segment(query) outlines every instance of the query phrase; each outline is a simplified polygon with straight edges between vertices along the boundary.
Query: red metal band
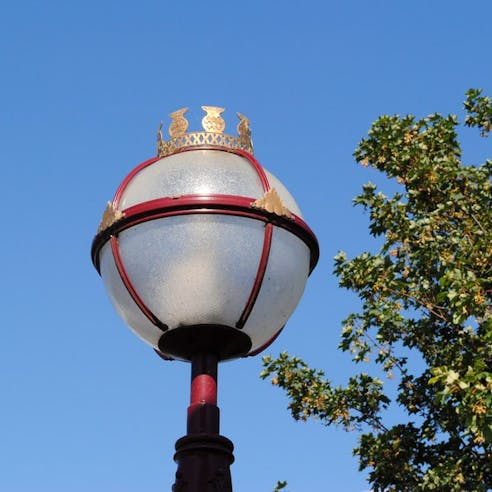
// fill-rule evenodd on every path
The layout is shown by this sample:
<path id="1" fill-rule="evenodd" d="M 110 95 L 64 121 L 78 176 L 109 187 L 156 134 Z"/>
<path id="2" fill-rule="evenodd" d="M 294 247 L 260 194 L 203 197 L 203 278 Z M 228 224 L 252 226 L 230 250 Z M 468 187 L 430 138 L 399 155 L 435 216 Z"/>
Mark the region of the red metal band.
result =
<path id="1" fill-rule="evenodd" d="M 301 218 L 294 214 L 292 220 L 251 206 L 256 200 L 252 198 L 233 195 L 186 195 L 172 198 L 161 198 L 138 204 L 124 210 L 125 218 L 125 228 L 143 221 L 167 216 L 200 213 L 214 213 L 247 217 L 273 224 L 288 230 L 305 241 L 311 251 L 311 260 L 310 271 L 313 270 L 318 260 L 319 252 L 316 236 L 306 223 Z"/>
<path id="2" fill-rule="evenodd" d="M 157 218 L 161 217 L 160 212 L 165 212 L 164 216 L 173 214 L 173 211 L 183 210 L 189 210 L 190 213 L 194 213 L 198 210 L 211 210 L 216 209 L 219 213 L 238 212 L 241 210 L 246 214 L 237 213 L 237 215 L 243 215 L 279 225 L 282 227 L 290 230 L 289 225 L 301 228 L 304 232 L 315 240 L 315 235 L 303 219 L 294 214 L 292 219 L 288 219 L 282 216 L 266 212 L 252 206 L 256 199 L 234 195 L 183 195 L 185 196 L 160 198 L 135 205 L 123 210 L 124 216 L 134 224 L 132 219 L 143 215 L 147 215 L 152 211 L 152 218 Z"/>
<path id="3" fill-rule="evenodd" d="M 255 279 L 248 301 L 236 325 L 236 328 L 242 329 L 250 315 L 255 303 L 261 288 L 268 262 L 271 247 L 273 228 L 273 224 L 269 223 L 265 225 L 265 230 L 263 247 L 257 273 Z"/>
<path id="4" fill-rule="evenodd" d="M 240 207 L 249 209 L 253 211 L 257 210 L 250 206 L 256 199 L 235 195 L 189 195 L 159 198 L 137 204 L 127 208 L 122 211 L 126 218 L 135 217 L 153 211 L 166 211 L 202 208 L 203 207 L 208 208 L 209 206 L 226 209 L 233 207 Z"/>
<path id="5" fill-rule="evenodd" d="M 112 236 L 110 239 L 111 247 L 115 262 L 115 264 L 121 279 L 130 296 L 141 311 L 151 322 L 163 331 L 167 331 L 168 327 L 158 319 L 144 303 L 136 291 L 126 271 L 120 254 L 118 241 L 116 237 Z"/>
<path id="6" fill-rule="evenodd" d="M 232 215 L 250 218 L 273 224 L 289 231 L 303 240 L 310 249 L 311 255 L 310 272 L 314 269 L 319 257 L 319 247 L 315 235 L 303 220 L 295 215 L 290 219 L 267 212 L 261 209 L 254 208 L 250 205 L 256 200 L 251 198 L 229 195 L 189 195 L 175 198 L 162 198 L 135 205 L 124 210 L 124 217 L 107 229 L 98 234 L 94 239 L 92 247 L 92 257 L 95 267 L 99 271 L 99 251 L 110 236 L 118 233 L 134 225 L 147 221 L 170 216 L 205 213 L 212 214 Z"/>

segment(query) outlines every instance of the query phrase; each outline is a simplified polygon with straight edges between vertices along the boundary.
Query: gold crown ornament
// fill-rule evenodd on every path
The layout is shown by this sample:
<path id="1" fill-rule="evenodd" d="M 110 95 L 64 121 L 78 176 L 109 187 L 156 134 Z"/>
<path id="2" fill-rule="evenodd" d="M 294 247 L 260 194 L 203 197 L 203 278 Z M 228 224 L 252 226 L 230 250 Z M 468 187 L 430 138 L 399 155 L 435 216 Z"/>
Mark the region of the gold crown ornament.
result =
<path id="1" fill-rule="evenodd" d="M 225 108 L 210 106 L 201 106 L 206 113 L 201 122 L 203 131 L 192 132 L 186 133 L 189 125 L 185 115 L 189 108 L 183 108 L 169 114 L 171 121 L 168 130 L 170 136 L 169 140 L 165 141 L 162 134 L 163 122 L 160 123 L 157 133 L 157 153 L 158 157 L 162 157 L 172 154 L 180 149 L 190 147 L 217 146 L 229 149 L 241 149 L 253 155 L 253 146 L 251 138 L 250 122 L 245 116 L 240 113 L 236 113 L 239 119 L 237 127 L 237 136 L 229 135 L 224 133 L 226 124 L 220 113 L 224 113 Z"/>

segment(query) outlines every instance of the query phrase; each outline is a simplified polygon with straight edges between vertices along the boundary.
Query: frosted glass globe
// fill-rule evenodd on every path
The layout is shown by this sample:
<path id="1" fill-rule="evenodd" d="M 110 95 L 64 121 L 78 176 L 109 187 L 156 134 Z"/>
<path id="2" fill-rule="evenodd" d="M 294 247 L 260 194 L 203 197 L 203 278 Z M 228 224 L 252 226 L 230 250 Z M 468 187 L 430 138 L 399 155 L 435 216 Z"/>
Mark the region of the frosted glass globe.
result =
<path id="1" fill-rule="evenodd" d="M 276 217 L 252 206 L 253 202 L 265 195 L 265 181 L 246 157 L 230 152 L 206 149 L 185 151 L 153 161 L 130 174 L 118 191 L 114 205 L 125 217 L 119 228 L 99 239 L 96 258 L 105 287 L 117 312 L 137 335 L 164 355 L 174 358 L 189 359 L 186 348 L 175 349 L 175 343 L 196 345 L 194 339 L 213 332 L 213 340 L 206 350 L 215 350 L 223 360 L 255 353 L 266 347 L 281 330 L 299 302 L 309 274 L 313 267 L 313 245 L 316 239 L 306 240 L 310 233 L 293 198 L 280 181 L 265 170 L 264 175 L 270 187 L 276 190 L 283 204 L 294 214 L 292 218 Z M 229 343 L 229 338 L 236 340 L 229 348 L 219 347 Z M 220 327 L 220 331 L 210 332 L 210 327 Z"/>

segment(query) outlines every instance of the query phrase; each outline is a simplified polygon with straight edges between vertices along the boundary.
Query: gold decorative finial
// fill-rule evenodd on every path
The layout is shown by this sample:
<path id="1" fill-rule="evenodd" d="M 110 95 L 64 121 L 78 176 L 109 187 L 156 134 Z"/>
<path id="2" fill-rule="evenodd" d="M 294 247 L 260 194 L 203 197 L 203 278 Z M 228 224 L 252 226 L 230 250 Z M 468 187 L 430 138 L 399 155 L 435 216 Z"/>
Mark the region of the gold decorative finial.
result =
<path id="1" fill-rule="evenodd" d="M 163 148 L 164 144 L 163 136 L 162 131 L 163 123 L 161 120 L 157 133 L 157 152 L 159 156 Z"/>
<path id="2" fill-rule="evenodd" d="M 238 136 L 224 134 L 226 123 L 221 115 L 225 110 L 224 108 L 212 106 L 201 106 L 206 113 L 201 122 L 204 131 L 191 132 L 187 133 L 189 124 L 184 115 L 188 110 L 188 108 L 180 109 L 169 114 L 171 121 L 168 131 L 170 136 L 170 140 L 164 141 L 162 133 L 162 122 L 157 130 L 157 151 L 158 157 L 163 157 L 171 154 L 182 148 L 211 146 L 234 150 L 235 149 L 240 149 L 252 154 L 253 150 L 249 120 L 240 113 L 236 113 L 240 121 L 237 127 Z"/>
<path id="3" fill-rule="evenodd" d="M 272 188 L 266 192 L 263 197 L 257 200 L 251 204 L 251 207 L 254 208 L 265 210 L 268 212 L 291 219 L 294 217 L 291 212 L 283 203 L 275 188 Z"/>
<path id="4" fill-rule="evenodd" d="M 225 129 L 225 122 L 220 115 L 226 108 L 215 107 L 211 106 L 202 106 L 202 109 L 206 112 L 206 116 L 202 120 L 202 125 L 203 129 L 207 132 L 214 133 L 222 133 Z"/>
<path id="5" fill-rule="evenodd" d="M 169 127 L 169 134 L 171 138 L 177 138 L 185 135 L 187 129 L 189 124 L 187 120 L 184 115 L 188 110 L 188 108 L 183 108 L 172 113 L 168 116 L 173 120 Z"/>
<path id="6" fill-rule="evenodd" d="M 245 147 L 249 147 L 253 150 L 253 144 L 252 144 L 250 124 L 249 119 L 240 113 L 236 112 L 237 115 L 240 121 L 237 127 L 237 131 L 239 136 L 241 145 Z"/>
<path id="7" fill-rule="evenodd" d="M 115 223 L 120 220 L 125 216 L 123 212 L 114 208 L 111 202 L 108 201 L 101 220 L 100 224 L 98 228 L 97 233 L 99 233 L 108 228 Z"/>

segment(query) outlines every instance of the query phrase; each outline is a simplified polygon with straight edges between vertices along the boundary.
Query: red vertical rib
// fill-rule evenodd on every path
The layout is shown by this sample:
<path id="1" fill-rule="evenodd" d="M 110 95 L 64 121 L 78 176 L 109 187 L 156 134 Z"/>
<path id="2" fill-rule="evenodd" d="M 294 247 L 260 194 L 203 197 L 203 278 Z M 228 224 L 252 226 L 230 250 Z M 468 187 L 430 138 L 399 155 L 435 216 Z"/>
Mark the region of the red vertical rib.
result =
<path id="1" fill-rule="evenodd" d="M 262 253 L 254 283 L 247 303 L 236 325 L 236 328 L 243 328 L 253 308 L 259 293 L 263 280 L 267 266 L 271 247 L 273 229 L 273 225 L 268 222 L 265 226 L 264 240 Z"/>
<path id="2" fill-rule="evenodd" d="M 111 248 L 114 258 L 116 267 L 123 283 L 129 294 L 144 315 L 155 325 L 162 330 L 165 331 L 169 328 L 159 320 L 150 310 L 145 304 L 140 297 L 133 286 L 129 278 L 121 258 L 117 237 L 111 236 L 110 240 L 111 244 Z"/>
<path id="3" fill-rule="evenodd" d="M 161 159 L 160 157 L 154 157 L 144 162 L 139 165 L 128 174 L 118 188 L 113 199 L 113 207 L 118 208 L 120 200 L 129 183 L 141 170 L 157 161 Z"/>
<path id="4" fill-rule="evenodd" d="M 261 182 L 264 192 L 269 191 L 270 187 L 269 181 L 264 169 L 260 163 L 249 153 L 241 149 L 237 149 L 233 152 L 240 155 L 248 160 L 255 170 Z"/>
<path id="5" fill-rule="evenodd" d="M 269 223 L 265 226 L 264 240 L 262 253 L 253 287 L 246 305 L 235 327 L 242 330 L 250 315 L 258 296 L 264 277 L 268 262 L 272 239 L 273 225 Z M 255 170 L 259 178 L 265 192 L 269 191 L 270 187 L 269 181 L 264 169 L 258 161 L 250 153 L 238 148 L 235 152 L 248 160 Z"/>

